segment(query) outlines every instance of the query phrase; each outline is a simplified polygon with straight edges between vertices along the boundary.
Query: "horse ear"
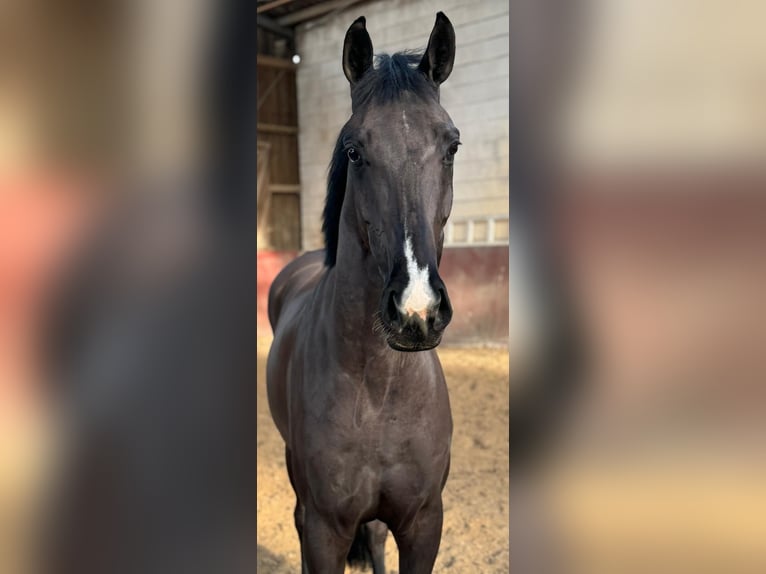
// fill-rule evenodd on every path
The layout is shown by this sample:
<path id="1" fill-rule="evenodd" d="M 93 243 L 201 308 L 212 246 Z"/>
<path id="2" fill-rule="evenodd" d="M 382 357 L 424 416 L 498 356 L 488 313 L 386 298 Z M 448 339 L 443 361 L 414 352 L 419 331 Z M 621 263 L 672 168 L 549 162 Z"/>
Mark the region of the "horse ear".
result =
<path id="1" fill-rule="evenodd" d="M 438 86 L 448 78 L 453 68 L 455 53 L 455 34 L 454 29 L 450 21 L 443 12 L 438 12 L 435 24 L 430 36 L 427 48 L 419 65 L 419 69 L 432 81 Z"/>
<path id="2" fill-rule="evenodd" d="M 373 49 L 371 40 L 366 28 L 366 21 L 363 15 L 353 22 L 347 31 L 344 41 L 342 66 L 345 76 L 352 85 L 359 81 L 368 68 L 372 67 L 373 57 Z"/>

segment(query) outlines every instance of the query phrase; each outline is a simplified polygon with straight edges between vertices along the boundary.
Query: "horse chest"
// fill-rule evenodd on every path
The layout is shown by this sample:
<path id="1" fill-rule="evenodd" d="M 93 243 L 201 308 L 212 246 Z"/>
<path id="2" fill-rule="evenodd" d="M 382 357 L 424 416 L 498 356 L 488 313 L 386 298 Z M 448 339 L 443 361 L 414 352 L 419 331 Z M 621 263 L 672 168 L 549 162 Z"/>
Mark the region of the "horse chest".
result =
<path id="1" fill-rule="evenodd" d="M 367 406 L 356 406 L 364 412 L 348 408 L 339 408 L 338 412 L 328 411 L 325 422 L 333 421 L 320 431 L 305 435 L 306 454 L 314 461 L 311 472 L 333 486 L 333 490 L 347 497 L 366 492 L 378 497 L 381 492 L 406 491 L 412 494 L 420 488 L 429 489 L 440 480 L 449 456 L 450 429 L 430 424 L 427 414 L 419 419 L 399 409 Z"/>
<path id="2" fill-rule="evenodd" d="M 308 456 L 309 463 L 306 469 L 306 485 L 318 509 L 325 514 L 337 520 L 347 520 L 352 522 L 361 518 L 377 515 L 381 507 L 386 507 L 386 512 L 404 521 L 431 495 L 438 490 L 448 460 L 449 440 L 440 445 L 428 437 L 405 437 L 397 433 L 384 434 L 376 439 L 370 438 L 339 440 L 338 436 L 315 436 L 316 442 L 311 446 L 313 453 Z"/>
<path id="3" fill-rule="evenodd" d="M 297 401 L 293 402 L 292 419 L 295 423 L 291 447 L 297 460 L 304 461 L 298 477 L 299 488 L 325 516 L 341 522 L 371 519 L 382 512 L 398 523 L 406 522 L 425 500 L 439 492 L 448 465 L 451 424 L 447 394 L 443 379 L 423 374 L 423 363 L 428 357 L 407 357 L 415 367 L 408 363 L 382 366 L 370 363 L 365 371 L 356 373 L 312 365 L 303 365 L 300 378 L 294 379 Z"/>

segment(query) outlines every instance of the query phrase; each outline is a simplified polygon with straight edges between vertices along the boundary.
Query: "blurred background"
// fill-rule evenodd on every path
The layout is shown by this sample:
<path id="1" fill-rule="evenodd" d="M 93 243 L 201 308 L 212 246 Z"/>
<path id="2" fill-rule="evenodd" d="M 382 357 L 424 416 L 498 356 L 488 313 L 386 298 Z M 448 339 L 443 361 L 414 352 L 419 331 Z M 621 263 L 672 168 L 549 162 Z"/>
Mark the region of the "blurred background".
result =
<path id="1" fill-rule="evenodd" d="M 511 572 L 756 572 L 764 570 L 766 417 L 766 307 L 760 294 L 766 286 L 766 210 L 764 84 L 766 69 L 766 40 L 755 22 L 764 20 L 762 2 L 589 0 L 570 2 L 512 2 L 510 43 L 512 108 L 511 152 L 541 165 L 555 191 L 557 249 L 581 317 L 581 336 L 589 351 L 586 383 L 561 417 L 566 419 L 539 465 L 515 476 L 511 488 Z"/>
<path id="2" fill-rule="evenodd" d="M 246 151 L 234 122 L 247 126 L 247 115 L 227 90 L 234 84 L 246 98 L 248 82 L 232 81 L 232 75 L 255 80 L 255 10 L 239 12 L 250 36 L 226 20 L 240 8 L 233 2 L 184 1 L 0 1 L 0 573 L 22 574 L 47 561 L 44 572 L 193 571 L 206 568 L 200 555 L 227 545 L 228 557 L 217 562 L 224 571 L 228 560 L 246 562 L 247 550 L 238 555 L 236 539 L 254 517 L 253 506 L 235 483 L 247 480 L 249 493 L 256 478 L 242 435 L 243 417 L 254 413 L 254 399 L 238 385 L 253 389 L 255 373 L 244 365 L 255 354 L 248 345 L 246 359 L 232 357 L 255 338 L 244 334 L 254 322 L 230 322 L 231 305 L 242 316 L 254 309 L 255 281 L 245 302 L 234 293 L 250 285 L 247 265 L 240 265 L 248 203 L 237 190 L 252 165 L 251 204 L 255 204 L 255 145 L 245 166 L 239 157 Z M 44 552 L 41 540 L 68 538 L 81 566 L 66 565 Z M 93 566 L 90 556 L 111 561 L 109 568 Z M 221 160 L 224 148 L 237 154 L 237 161 Z M 221 208 L 225 203 L 242 213 L 237 217 Z M 255 256 L 253 225 L 251 256 Z"/>
<path id="3" fill-rule="evenodd" d="M 455 493 L 456 525 L 446 536 L 442 567 L 458 572 L 499 571 L 526 572 L 763 572 L 766 567 L 766 385 L 766 260 L 762 252 L 766 234 L 766 36 L 761 32 L 766 8 L 757 0 L 515 0 L 511 3 L 420 0 L 266 0 L 257 2 L 257 108 L 258 326 L 268 340 L 262 307 L 270 279 L 299 251 L 317 247 L 326 170 L 335 136 L 351 110 L 340 62 L 342 39 L 349 22 L 364 13 L 376 51 L 424 47 L 436 12 L 442 9 L 455 24 L 458 45 L 454 72 L 442 90 L 442 102 L 461 131 L 463 144 L 455 169 L 455 204 L 448 231 L 443 273 L 456 309 L 444 361 L 457 371 L 450 388 L 463 404 L 462 466 L 446 486 Z M 135 181 L 176 182 L 195 173 L 209 143 L 204 116 L 204 60 L 214 3 L 206 0 L 25 0 L 4 0 L 0 10 L 0 572 L 21 573 L 34 550 L 28 543 L 55 439 L 39 348 L 45 334 L 45 303 L 81 240 Z M 589 345 L 588 383 L 572 403 L 542 462 L 508 482 L 506 380 L 517 364 L 504 358 L 522 346 L 514 287 L 525 281 L 510 266 L 515 226 L 514 157 L 544 166 L 559 260 L 582 319 L 581 336 Z M 264 557 L 272 571 L 289 567 L 295 547 L 287 510 L 284 536 L 294 545 Z M 277 464 L 265 467 L 282 493 L 290 488 Z M 258 406 L 259 443 L 272 422 Z M 491 505 L 500 518 L 474 517 Z M 160 194 L 175 186 L 156 185 L 147 193 Z M 264 443 L 258 451 L 277 455 L 273 445 Z M 503 546 L 510 520 L 510 554 Z M 484 545 L 465 547 L 466 540 L 490 541 Z"/>
<path id="4" fill-rule="evenodd" d="M 0 207 L 0 533 L 0 571 L 4 573 L 29 572 L 29 559 L 35 552 L 30 540 L 38 503 L 48 471 L 52 432 L 39 344 L 45 329 L 44 307 L 55 277 L 100 201 L 100 185 L 115 171 L 120 147 L 126 142 L 121 87 L 123 68 L 118 57 L 120 22 L 113 2 L 24 2 L 0 2 Z"/>

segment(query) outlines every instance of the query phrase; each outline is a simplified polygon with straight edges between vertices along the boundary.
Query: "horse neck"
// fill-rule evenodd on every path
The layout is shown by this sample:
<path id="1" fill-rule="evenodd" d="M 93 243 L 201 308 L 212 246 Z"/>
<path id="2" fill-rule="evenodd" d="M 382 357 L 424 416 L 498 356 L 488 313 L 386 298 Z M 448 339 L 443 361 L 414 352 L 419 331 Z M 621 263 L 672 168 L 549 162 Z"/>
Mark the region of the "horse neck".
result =
<path id="1" fill-rule="evenodd" d="M 333 299 L 332 318 L 328 325 L 329 336 L 337 342 L 332 348 L 336 355 L 334 359 L 344 372 L 355 381 L 363 381 L 370 400 L 375 404 L 381 405 L 387 395 L 392 384 L 396 385 L 404 372 L 412 373 L 412 368 L 421 360 L 420 353 L 404 353 L 392 350 L 381 334 L 375 332 L 374 327 L 383 287 L 374 283 L 366 274 L 363 261 L 355 268 L 339 259 L 328 279 L 332 284 Z M 407 396 L 404 390 L 399 396 Z"/>
<path id="2" fill-rule="evenodd" d="M 383 290 L 383 283 L 378 277 L 378 272 L 373 261 L 366 254 L 361 245 L 356 241 L 349 239 L 352 235 L 346 234 L 346 239 L 339 247 L 335 265 L 328 277 L 329 288 L 332 294 L 331 317 L 331 328 L 334 336 L 338 337 L 349 347 L 343 350 L 354 361 L 361 361 L 366 357 L 376 356 L 390 348 L 381 336 L 372 330 L 378 313 Z"/>
<path id="3" fill-rule="evenodd" d="M 368 270 L 369 263 L 362 252 L 361 246 L 347 247 L 338 250 L 343 252 L 337 259 L 332 277 L 333 285 L 333 311 L 342 324 L 348 324 L 352 327 L 363 323 L 371 325 L 378 310 L 379 303 L 383 288 L 382 284 L 378 285 L 370 276 Z"/>

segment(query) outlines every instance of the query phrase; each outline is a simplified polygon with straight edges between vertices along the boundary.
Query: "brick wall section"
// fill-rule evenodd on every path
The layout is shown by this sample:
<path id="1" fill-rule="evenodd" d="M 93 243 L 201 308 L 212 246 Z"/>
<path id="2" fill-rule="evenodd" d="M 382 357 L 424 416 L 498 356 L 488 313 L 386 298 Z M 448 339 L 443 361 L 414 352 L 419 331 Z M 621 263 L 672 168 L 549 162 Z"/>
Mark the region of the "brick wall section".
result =
<path id="1" fill-rule="evenodd" d="M 451 76 L 442 88 L 442 103 L 461 132 L 462 147 L 455 165 L 453 221 L 482 217 L 508 217 L 508 100 L 509 84 L 508 35 L 509 31 L 508 2 L 504 0 L 489 0 L 478 3 L 447 0 L 438 4 L 421 0 L 387 0 L 366 3 L 335 14 L 327 19 L 300 26 L 297 32 L 297 50 L 302 59 L 297 71 L 301 192 L 301 215 L 303 249 L 321 247 L 321 213 L 324 201 L 327 167 L 338 132 L 351 114 L 349 88 L 341 67 L 341 54 L 344 35 L 351 22 L 360 15 L 366 16 L 368 29 L 376 53 L 425 48 L 437 11 L 444 11 L 455 27 L 457 41 L 455 65 Z"/>

